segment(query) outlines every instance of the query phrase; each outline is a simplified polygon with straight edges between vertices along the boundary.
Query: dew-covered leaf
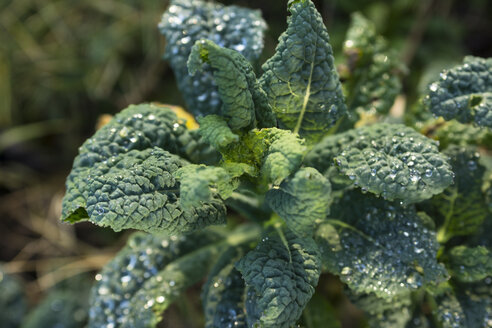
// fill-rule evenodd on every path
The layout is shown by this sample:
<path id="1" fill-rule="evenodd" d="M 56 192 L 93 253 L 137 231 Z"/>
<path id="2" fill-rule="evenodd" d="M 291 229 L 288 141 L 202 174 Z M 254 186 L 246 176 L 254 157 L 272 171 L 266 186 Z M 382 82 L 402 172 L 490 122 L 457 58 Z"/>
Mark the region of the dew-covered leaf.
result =
<path id="1" fill-rule="evenodd" d="M 436 320 L 440 323 L 442 328 L 466 328 L 466 320 L 464 312 L 456 296 L 451 288 L 448 288 L 435 296 L 434 300 L 436 304 L 435 308 L 433 310 L 433 315 Z"/>
<path id="2" fill-rule="evenodd" d="M 188 67 L 191 75 L 195 75 L 199 71 L 203 71 L 204 67 L 211 68 L 215 83 L 217 84 L 219 96 L 222 102 L 222 105 L 220 114 L 225 118 L 228 124 L 233 131 L 239 130 L 245 128 L 252 128 L 257 126 L 264 127 L 271 127 L 276 125 L 276 119 L 268 102 L 266 93 L 260 87 L 257 81 L 256 76 L 250 63 L 237 51 L 221 47 L 209 40 L 199 40 L 193 47 L 188 62 Z"/>
<path id="3" fill-rule="evenodd" d="M 476 247 L 456 246 L 449 251 L 448 258 L 448 269 L 452 277 L 462 282 L 474 282 L 482 280 L 488 276 L 492 276 L 492 253 L 485 247 L 480 246 Z"/>
<path id="4" fill-rule="evenodd" d="M 466 235 L 471 234 L 479 228 L 488 214 L 488 207 L 484 196 L 481 191 L 482 181 L 485 172 L 485 168 L 480 164 L 479 159 L 480 155 L 477 148 L 469 147 L 450 146 L 443 152 L 450 157 L 450 163 L 456 175 L 454 184 L 445 189 L 443 193 L 433 197 L 430 202 L 433 212 L 438 214 L 443 221 L 438 233 L 438 241 L 445 242 L 454 236 Z"/>
<path id="5" fill-rule="evenodd" d="M 217 86 L 214 81 L 212 73 L 210 68 L 205 68 L 203 72 L 198 72 L 194 77 L 188 74 L 187 62 L 192 48 L 196 41 L 204 39 L 210 40 L 222 47 L 232 49 L 240 53 L 251 62 L 257 61 L 263 48 L 263 37 L 266 26 L 259 11 L 233 6 L 225 6 L 215 2 L 199 0 L 172 0 L 170 6 L 163 16 L 159 26 L 160 31 L 166 38 L 165 58 L 169 61 L 177 80 L 178 86 L 183 95 L 189 111 L 198 116 L 212 114 L 220 114 L 222 105 Z"/>
<path id="6" fill-rule="evenodd" d="M 438 81 L 430 84 L 428 94 L 424 99 L 424 105 L 437 116 L 441 116 L 447 120 L 456 119 L 463 123 L 474 123 L 480 126 L 488 127 L 492 127 L 492 58 L 482 58 L 469 56 L 464 58 L 463 64 L 442 72 Z"/>
<path id="7" fill-rule="evenodd" d="M 266 62 L 263 66 L 264 73 L 260 80 L 261 85 L 268 95 L 269 101 L 278 119 L 280 128 L 290 129 L 299 134 L 310 143 L 315 143 L 323 136 L 334 123 L 346 113 L 346 107 L 338 74 L 334 65 L 333 53 L 329 40 L 329 36 L 321 16 L 317 11 L 311 0 L 300 0 L 296 1 L 289 1 L 288 8 L 291 14 L 288 18 L 288 26 L 286 31 L 280 36 L 275 55 Z"/>
<path id="8" fill-rule="evenodd" d="M 252 169 L 247 173 L 254 176 L 260 176 L 267 181 L 278 185 L 285 178 L 294 172 L 298 170 L 302 163 L 307 148 L 304 144 L 304 140 L 299 138 L 299 136 L 289 131 L 275 128 L 266 128 L 260 130 L 254 129 L 243 135 L 239 143 L 232 144 L 224 149 L 220 149 L 226 163 L 243 163 L 249 165 Z"/>
<path id="9" fill-rule="evenodd" d="M 391 298 L 378 298 L 374 293 L 364 294 L 357 294 L 352 292 L 348 292 L 349 298 L 353 304 L 365 312 L 368 322 L 369 327 L 374 328 L 405 328 L 411 317 L 411 310 L 410 310 L 412 301 L 409 293 L 405 293 Z"/>
<path id="10" fill-rule="evenodd" d="M 316 240 L 322 252 L 323 264 L 324 269 L 336 275 L 356 293 L 373 293 L 380 298 L 390 298 L 432 283 L 438 283 L 447 279 L 447 273 L 443 266 L 437 262 L 436 257 L 439 246 L 436 240 L 435 233 L 426 228 L 424 223 L 413 206 L 404 207 L 395 202 L 389 202 L 370 195 L 364 195 L 355 189 L 347 192 L 332 205 L 330 214 L 326 224 L 321 225 L 316 233 Z"/>
<path id="11" fill-rule="evenodd" d="M 305 308 L 302 315 L 302 320 L 304 324 L 300 327 L 307 328 L 317 328 L 321 327 L 326 328 L 341 328 L 341 324 L 339 320 L 336 315 L 335 310 L 327 300 L 322 296 L 317 293 L 315 293 Z"/>
<path id="12" fill-rule="evenodd" d="M 72 223 L 87 219 L 100 226 L 108 226 L 117 231 L 133 228 L 150 232 L 166 232 L 172 234 L 187 233 L 212 224 L 220 224 L 225 223 L 225 205 L 215 192 L 210 200 L 200 203 L 195 206 L 181 206 L 179 195 L 180 185 L 174 175 L 180 168 L 187 164 L 177 156 L 156 147 L 143 150 L 134 150 L 114 156 L 103 162 L 97 162 L 81 175 L 77 176 L 77 170 L 72 171 L 72 184 L 67 184 L 68 193 L 64 200 L 65 207 L 64 216 L 65 220 Z"/>
<path id="13" fill-rule="evenodd" d="M 316 168 L 321 172 L 325 172 L 334 160 L 340 172 L 348 176 L 360 188 L 390 200 L 399 200 L 407 204 L 418 202 L 429 198 L 441 192 L 453 182 L 453 173 L 446 157 L 440 153 L 436 142 L 403 125 L 398 124 L 378 123 L 324 138 L 306 157 L 305 163 Z"/>
<path id="14" fill-rule="evenodd" d="M 153 327 L 160 321 L 162 312 L 187 288 L 202 279 L 221 252 L 229 247 L 238 245 L 249 241 L 255 238 L 259 232 L 256 227 L 248 226 L 247 229 L 238 229 L 227 234 L 223 231 L 209 230 L 204 230 L 186 236 L 174 237 L 136 233 L 130 238 L 125 248 L 119 252 L 115 258 L 103 268 L 102 272 L 96 276 L 96 283 L 92 289 L 90 320 L 89 328 L 104 327 L 112 324 L 116 327 L 141 328 Z"/>
<path id="15" fill-rule="evenodd" d="M 184 209 L 199 207 L 205 202 L 206 203 L 213 200 L 214 194 L 218 194 L 223 199 L 227 199 L 238 186 L 238 181 L 233 180 L 233 177 L 224 169 L 220 167 L 215 167 L 203 165 L 192 165 L 194 164 L 182 167 L 175 172 L 174 175 L 180 183 L 180 203 Z"/>
<path id="16" fill-rule="evenodd" d="M 227 124 L 227 123 L 223 117 L 216 115 L 208 115 L 198 119 L 200 126 L 198 132 L 204 140 L 217 149 L 223 148 L 234 142 L 239 141 L 239 136 L 233 133 Z"/>
<path id="17" fill-rule="evenodd" d="M 244 251 L 240 248 L 231 248 L 225 252 L 221 256 L 210 272 L 206 283 L 203 287 L 202 300 L 205 317 L 205 328 L 224 328 L 228 327 L 247 328 L 246 318 L 244 310 L 245 286 L 241 273 L 236 269 L 234 264 L 244 255 Z"/>
<path id="18" fill-rule="evenodd" d="M 23 289 L 19 281 L 14 277 L 3 272 L 0 266 L 0 322 L 3 328 L 18 328 L 27 310 L 27 304 Z"/>
<path id="19" fill-rule="evenodd" d="M 349 112 L 355 116 L 357 112 L 368 111 L 374 111 L 381 114 L 386 114 L 388 113 L 401 89 L 401 84 L 398 73 L 401 69 L 401 65 L 397 56 L 389 50 L 386 41 L 381 37 L 377 35 L 374 24 L 368 20 L 360 13 L 354 13 L 351 18 L 351 24 L 344 45 L 344 52 L 348 60 L 348 73 L 344 78 L 344 86 L 347 92 L 347 104 Z"/>
<path id="20" fill-rule="evenodd" d="M 321 271 L 321 262 L 318 248 L 311 238 L 300 238 L 288 230 L 282 236 L 277 233 L 264 238 L 258 245 L 256 249 L 249 252 L 238 262 L 236 266 L 243 276 L 247 286 L 246 310 L 247 314 L 247 322 L 250 327 L 259 324 L 260 326 L 286 328 L 291 327 L 300 317 L 304 308 L 312 296 Z"/>
<path id="21" fill-rule="evenodd" d="M 217 157 L 217 153 L 193 131 L 187 131 L 186 122 L 178 118 L 170 107 L 148 104 L 140 105 L 131 105 L 118 114 L 107 124 L 99 130 L 79 148 L 79 155 L 75 158 L 72 170 L 66 181 L 66 188 L 67 192 L 63 201 L 62 212 L 62 218 L 72 222 L 88 218 L 84 208 L 88 200 L 87 189 L 88 185 L 97 175 L 93 168 L 115 164 L 117 158 L 123 158 L 125 154 L 132 150 L 144 150 L 158 147 L 196 163 L 199 159 Z"/>
<path id="22" fill-rule="evenodd" d="M 331 189 L 331 185 L 329 181 L 315 169 L 308 167 L 301 169 L 283 181 L 279 187 L 275 187 L 267 192 L 265 200 L 272 210 L 274 210 L 280 217 L 284 219 L 289 229 L 295 233 L 307 236 L 312 236 L 316 224 L 320 221 L 324 219 L 329 212 L 329 208 L 332 200 Z"/>

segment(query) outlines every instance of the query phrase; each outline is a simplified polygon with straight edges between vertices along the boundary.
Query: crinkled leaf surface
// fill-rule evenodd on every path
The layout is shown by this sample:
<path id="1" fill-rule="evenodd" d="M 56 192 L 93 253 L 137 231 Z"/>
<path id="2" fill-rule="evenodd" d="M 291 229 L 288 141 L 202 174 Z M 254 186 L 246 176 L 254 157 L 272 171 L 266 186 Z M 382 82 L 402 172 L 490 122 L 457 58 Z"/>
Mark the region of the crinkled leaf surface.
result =
<path id="1" fill-rule="evenodd" d="M 266 195 L 266 202 L 280 217 L 284 219 L 289 229 L 295 233 L 307 236 L 312 236 L 316 223 L 322 220 L 327 216 L 332 199 L 330 182 L 314 168 L 302 168 L 293 175 L 282 182 L 279 187 L 274 188 L 268 191 Z"/>
<path id="2" fill-rule="evenodd" d="M 411 317 L 411 310 L 410 312 L 411 302 L 410 293 L 406 293 L 390 298 L 378 298 L 374 293 L 364 294 L 357 294 L 349 291 L 348 296 L 352 303 L 365 312 L 368 320 L 369 327 L 374 328 L 404 328 Z"/>
<path id="3" fill-rule="evenodd" d="M 224 158 L 225 162 L 238 163 L 243 163 L 249 165 L 251 169 L 249 174 L 255 176 L 261 175 L 265 180 L 278 185 L 281 181 L 292 173 L 298 170 L 302 162 L 307 148 L 304 144 L 304 140 L 299 138 L 299 136 L 289 131 L 275 128 L 266 128 L 260 130 L 254 129 L 243 135 L 239 143 L 232 144 L 225 148 L 220 150 Z"/>
<path id="4" fill-rule="evenodd" d="M 206 283 L 203 287 L 202 298 L 203 307 L 205 315 L 205 328 L 214 328 L 218 327 L 223 328 L 230 327 L 247 328 L 246 317 L 244 308 L 245 294 L 245 284 L 241 274 L 233 265 L 245 254 L 241 248 L 231 248 L 225 252 L 221 256 L 210 272 Z"/>
<path id="5" fill-rule="evenodd" d="M 407 204 L 421 201 L 441 192 L 452 183 L 454 175 L 446 157 L 439 153 L 438 146 L 436 142 L 403 125 L 398 124 L 378 123 L 373 125 L 363 127 L 325 138 L 312 149 L 305 162 L 323 172 L 329 167 L 328 163 L 335 161 L 338 169 L 364 191 L 370 192 L 390 200 L 399 200 Z"/>
<path id="6" fill-rule="evenodd" d="M 216 257 L 224 250 L 231 246 L 237 245 L 250 241 L 255 238 L 259 232 L 257 227 L 249 226 L 245 230 L 238 229 L 227 234 L 213 230 L 204 230 L 186 236 L 170 237 L 137 233 L 130 238 L 126 247 L 108 264 L 103 269 L 92 290 L 92 295 L 89 327 L 103 327 L 112 324 L 116 327 L 154 327 L 160 320 L 161 313 L 187 288 L 203 278 Z"/>
<path id="7" fill-rule="evenodd" d="M 89 219 L 98 225 L 109 226 L 116 230 L 133 228 L 150 231 L 168 231 L 172 233 L 186 232 L 213 222 L 220 223 L 224 221 L 225 208 L 217 198 L 200 209 L 192 209 L 185 212 L 178 206 L 179 185 L 172 176 L 172 172 L 189 163 L 170 153 L 173 153 L 192 160 L 202 153 L 207 152 L 213 155 L 215 151 L 199 139 L 198 135 L 190 133 L 185 126 L 185 122 L 177 118 L 170 108 L 148 104 L 131 106 L 115 116 L 109 123 L 99 130 L 81 146 L 66 184 L 67 192 L 62 203 L 62 219 L 71 222 Z"/>
<path id="8" fill-rule="evenodd" d="M 200 207 L 203 202 L 209 202 L 213 199 L 215 192 L 224 199 L 228 198 L 237 187 L 239 182 L 233 181 L 233 177 L 224 169 L 220 167 L 214 167 L 203 165 L 187 165 L 177 170 L 173 175 L 180 181 L 180 204 L 186 209 L 196 207 Z"/>
<path id="9" fill-rule="evenodd" d="M 77 175 L 79 166 L 72 173 L 67 184 L 68 193 L 64 200 L 65 206 L 64 216 L 68 221 L 73 222 L 87 219 L 100 226 L 108 226 L 117 231 L 132 228 L 152 232 L 167 232 L 172 234 L 185 233 L 213 224 L 221 224 L 225 222 L 225 206 L 218 196 L 214 195 L 209 201 L 200 203 L 196 206 L 183 208 L 180 203 L 179 194 L 180 183 L 173 177 L 174 173 L 186 163 L 178 157 L 156 147 L 143 150 L 134 150 L 114 156 L 103 162 L 96 162 L 81 174 Z M 86 215 L 81 217 L 80 212 Z M 77 210 L 73 213 L 72 208 Z"/>
<path id="10" fill-rule="evenodd" d="M 210 114 L 220 114 L 222 105 L 217 86 L 214 81 L 210 68 L 205 68 L 203 72 L 198 72 L 194 77 L 188 74 L 187 62 L 192 48 L 196 41 L 204 39 L 211 40 L 220 46 L 238 51 L 248 60 L 252 62 L 256 61 L 259 57 L 263 48 L 263 37 L 266 26 L 259 11 L 233 6 L 226 6 L 213 2 L 198 0 L 172 0 L 170 6 L 163 16 L 159 26 L 160 31 L 166 38 L 165 58 L 169 61 L 177 80 L 179 88 L 183 94 L 188 108 L 191 112 L 198 116 Z"/>
<path id="11" fill-rule="evenodd" d="M 27 310 L 27 303 L 25 297 L 24 292 L 20 283 L 16 278 L 5 273 L 4 273 L 0 266 L 0 320 L 2 327 L 9 328 L 18 328 Z"/>
<path id="12" fill-rule="evenodd" d="M 198 119 L 200 126 L 198 132 L 204 140 L 214 147 L 220 149 L 225 147 L 234 142 L 239 142 L 239 136 L 233 133 L 227 124 L 226 120 L 222 117 L 217 115 L 208 115 Z"/>
<path id="13" fill-rule="evenodd" d="M 463 123 L 474 123 L 480 126 L 488 127 L 492 127 L 492 58 L 482 58 L 469 56 L 464 58 L 463 64 L 448 70 L 442 72 L 438 81 L 430 84 L 428 94 L 424 99 L 425 106 L 432 111 L 435 115 L 444 117 L 447 121 L 454 118 Z"/>
<path id="14" fill-rule="evenodd" d="M 331 273 L 335 274 L 355 292 L 360 293 L 373 293 L 380 298 L 390 298 L 418 288 L 429 283 L 438 283 L 447 279 L 447 273 L 443 266 L 437 262 L 436 256 L 439 246 L 436 240 L 435 233 L 426 228 L 424 222 L 412 206 L 404 207 L 395 202 L 390 202 L 368 195 L 364 195 L 356 190 L 347 192 L 331 206 L 331 212 L 326 224 L 321 225 L 316 234 L 316 239 L 322 251 L 324 268 Z"/>
<path id="15" fill-rule="evenodd" d="M 269 101 L 279 121 L 280 127 L 293 130 L 298 133 L 310 143 L 315 143 L 322 137 L 335 122 L 345 114 L 346 108 L 338 74 L 334 65 L 334 61 L 328 33 L 321 17 L 311 0 L 298 0 L 296 1 L 289 1 L 288 6 L 291 14 L 288 18 L 288 29 L 280 36 L 275 55 L 266 62 L 263 66 L 264 73 L 260 80 L 261 85 L 268 95 Z"/>
<path id="16" fill-rule="evenodd" d="M 211 68 L 215 83 L 217 84 L 219 95 L 222 102 L 221 115 L 224 116 L 228 124 L 233 131 L 245 128 L 254 128 L 257 124 L 257 119 L 259 127 L 271 127 L 276 125 L 276 119 L 268 102 L 266 93 L 260 87 L 257 81 L 253 68 L 246 58 L 237 51 L 220 47 L 210 40 L 200 40 L 193 46 L 188 62 L 188 67 L 191 75 L 195 75 L 197 71 L 202 71 L 205 63 Z"/>
<path id="17" fill-rule="evenodd" d="M 480 246 L 476 247 L 456 246 L 450 250 L 448 255 L 449 263 L 448 267 L 451 275 L 456 279 L 462 282 L 474 282 L 482 280 L 488 276 L 492 276 L 492 253 L 485 247 Z"/>
<path id="18" fill-rule="evenodd" d="M 354 13 L 352 16 L 351 24 L 347 34 L 347 38 L 344 44 L 344 52 L 348 59 L 348 67 L 349 73 L 344 83 L 347 93 L 348 108 L 351 113 L 358 111 L 368 111 L 373 110 L 384 115 L 388 113 L 401 89 L 401 85 L 399 77 L 397 73 L 401 68 L 397 58 L 394 54 L 390 52 L 385 40 L 376 34 L 376 30 L 374 24 L 368 20 L 360 13 Z"/>
<path id="19" fill-rule="evenodd" d="M 443 152 L 450 157 L 450 163 L 456 175 L 454 184 L 449 187 L 441 194 L 437 195 L 432 198 L 430 203 L 434 212 L 438 214 L 444 222 L 438 233 L 438 240 L 444 242 L 455 236 L 471 234 L 479 228 L 488 214 L 488 207 L 484 196 L 481 191 L 482 181 L 485 172 L 485 168 L 480 164 L 479 159 L 480 155 L 477 148 L 471 147 L 467 147 L 451 146 Z"/>
<path id="20" fill-rule="evenodd" d="M 180 120 L 170 108 L 151 104 L 143 104 L 139 105 L 132 105 L 120 112 L 107 124 L 99 130 L 79 148 L 79 155 L 75 158 L 72 170 L 66 181 L 67 193 L 63 201 L 62 218 L 72 217 L 70 222 L 88 217 L 80 208 L 84 205 L 87 199 L 83 192 L 92 175 L 91 171 L 93 167 L 109 161 L 132 150 L 143 150 L 155 147 L 159 147 L 171 152 L 194 162 L 203 154 L 213 157 L 215 152 L 210 146 L 199 140 L 199 136 L 188 131 L 183 120 Z"/>
<path id="21" fill-rule="evenodd" d="M 256 324 L 267 327 L 276 327 L 287 328 L 292 326 L 300 317 L 304 308 L 313 294 L 321 271 L 321 262 L 318 248 L 311 238 L 300 238 L 291 232 L 287 230 L 283 239 L 277 234 L 273 234 L 260 242 L 255 250 L 251 251 L 237 263 L 236 267 L 242 274 L 247 286 L 247 298 L 246 302 L 247 320 L 250 327 Z"/>

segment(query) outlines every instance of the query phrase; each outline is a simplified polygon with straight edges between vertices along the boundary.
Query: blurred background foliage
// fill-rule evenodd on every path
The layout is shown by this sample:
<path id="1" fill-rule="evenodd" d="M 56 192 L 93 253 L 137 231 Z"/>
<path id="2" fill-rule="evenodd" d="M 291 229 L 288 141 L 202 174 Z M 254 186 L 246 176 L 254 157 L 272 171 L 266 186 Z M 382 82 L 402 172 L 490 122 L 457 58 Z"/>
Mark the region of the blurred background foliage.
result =
<path id="1" fill-rule="evenodd" d="M 7 316 L 21 318 L 25 316 L 24 327 L 34 327 L 32 322 L 46 322 L 45 327 L 82 327 L 86 318 L 86 300 L 80 290 L 86 289 L 97 270 L 109 260 L 125 241 L 127 234 L 113 232 L 86 224 L 74 226 L 61 225 L 58 221 L 64 181 L 79 146 L 92 133 L 102 114 L 114 114 L 129 104 L 147 101 L 182 104 L 172 73 L 162 58 L 165 43 L 156 26 L 169 1 L 139 0 L 0 0 L 0 295 L 11 295 L 0 302 L 18 302 L 19 313 L 14 315 L 0 311 L 0 322 L 9 322 Z M 488 0 L 392 0 L 313 0 L 323 16 L 329 32 L 337 61 L 343 62 L 342 47 L 352 11 L 360 11 L 375 23 L 378 30 L 398 53 L 408 70 L 403 79 L 403 108 L 410 108 L 418 99 L 418 93 L 445 68 L 460 62 L 464 55 L 492 57 L 492 2 Z M 272 55 L 279 35 L 286 27 L 286 0 L 222 0 L 223 4 L 232 4 L 261 9 L 268 26 L 262 62 Z M 201 323 L 198 286 L 167 312 L 163 327 L 191 327 Z M 340 303 L 341 287 L 329 276 L 321 279 L 320 289 L 329 292 L 333 304 Z M 348 314 L 343 320 L 344 327 L 356 327 Z M 338 304 L 337 309 L 351 307 L 346 304 Z M 51 316 L 59 317 L 60 325 Z"/>

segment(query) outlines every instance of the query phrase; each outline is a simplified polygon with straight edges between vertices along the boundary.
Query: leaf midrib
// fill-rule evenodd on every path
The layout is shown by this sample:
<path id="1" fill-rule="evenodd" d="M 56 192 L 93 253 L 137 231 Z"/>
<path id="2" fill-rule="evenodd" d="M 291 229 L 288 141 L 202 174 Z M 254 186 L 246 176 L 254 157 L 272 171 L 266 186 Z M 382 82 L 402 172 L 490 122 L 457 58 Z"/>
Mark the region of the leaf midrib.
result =
<path id="1" fill-rule="evenodd" d="M 310 67 L 310 72 L 307 86 L 303 101 L 303 105 L 301 109 L 297 123 L 293 132 L 297 134 L 299 134 L 300 127 L 301 127 L 304 116 L 311 93 L 310 91 L 311 87 L 313 73 L 317 49 L 318 39 L 319 35 L 318 37 L 317 35 L 314 47 L 313 55 Z"/>

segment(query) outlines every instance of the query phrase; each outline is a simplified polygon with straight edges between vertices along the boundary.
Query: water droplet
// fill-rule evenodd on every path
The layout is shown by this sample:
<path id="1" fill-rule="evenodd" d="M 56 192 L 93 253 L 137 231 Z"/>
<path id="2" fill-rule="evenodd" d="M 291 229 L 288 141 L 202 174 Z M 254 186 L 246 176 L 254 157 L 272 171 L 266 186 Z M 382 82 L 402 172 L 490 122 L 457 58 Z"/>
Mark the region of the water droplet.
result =
<path id="1" fill-rule="evenodd" d="M 347 275 L 351 274 L 352 271 L 351 268 L 347 267 L 343 267 L 345 268 L 342 268 L 341 273 L 343 275 Z"/>
<path id="2" fill-rule="evenodd" d="M 124 283 L 124 285 L 131 281 L 131 276 L 129 275 L 125 275 L 121 277 L 121 281 L 123 285 Z"/>
<path id="3" fill-rule="evenodd" d="M 235 46 L 232 48 L 239 52 L 244 51 L 245 49 L 245 45 L 241 44 L 239 44 Z"/>
<path id="4" fill-rule="evenodd" d="M 432 83 L 429 88 L 432 92 L 436 92 L 438 88 L 438 87 L 437 83 Z"/>
<path id="5" fill-rule="evenodd" d="M 472 160 L 470 160 L 467 164 L 467 165 L 469 169 L 469 170 L 473 171 L 477 169 L 477 162 Z"/>

